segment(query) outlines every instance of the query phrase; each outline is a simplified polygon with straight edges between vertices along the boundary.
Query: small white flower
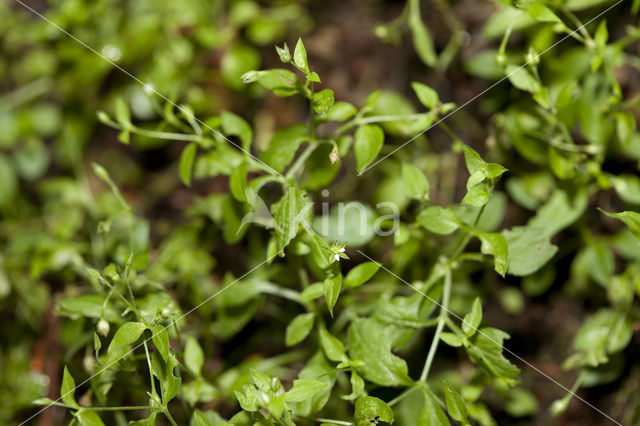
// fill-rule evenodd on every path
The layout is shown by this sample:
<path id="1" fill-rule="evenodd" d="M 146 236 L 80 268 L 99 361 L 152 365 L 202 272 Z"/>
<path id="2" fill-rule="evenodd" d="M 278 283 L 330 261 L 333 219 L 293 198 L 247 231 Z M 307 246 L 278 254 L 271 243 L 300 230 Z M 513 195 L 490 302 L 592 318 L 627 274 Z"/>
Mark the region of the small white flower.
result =
<path id="1" fill-rule="evenodd" d="M 335 254 L 334 257 L 335 261 L 339 261 L 340 260 L 340 256 L 337 254 Z M 343 250 L 344 252 L 344 249 Z"/>
<path id="2" fill-rule="evenodd" d="M 337 251 L 340 253 L 344 253 L 345 252 L 345 248 L 341 248 Z"/>

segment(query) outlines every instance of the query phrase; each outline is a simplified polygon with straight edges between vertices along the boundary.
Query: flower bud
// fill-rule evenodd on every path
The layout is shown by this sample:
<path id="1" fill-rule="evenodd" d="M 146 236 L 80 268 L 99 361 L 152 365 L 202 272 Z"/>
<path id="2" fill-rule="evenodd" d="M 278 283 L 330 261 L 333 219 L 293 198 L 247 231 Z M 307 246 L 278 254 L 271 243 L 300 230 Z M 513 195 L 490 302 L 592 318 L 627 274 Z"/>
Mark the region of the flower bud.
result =
<path id="1" fill-rule="evenodd" d="M 110 326 L 108 322 L 104 319 L 100 319 L 100 320 L 97 325 L 97 329 L 100 334 L 106 337 L 108 334 L 110 330 Z"/>

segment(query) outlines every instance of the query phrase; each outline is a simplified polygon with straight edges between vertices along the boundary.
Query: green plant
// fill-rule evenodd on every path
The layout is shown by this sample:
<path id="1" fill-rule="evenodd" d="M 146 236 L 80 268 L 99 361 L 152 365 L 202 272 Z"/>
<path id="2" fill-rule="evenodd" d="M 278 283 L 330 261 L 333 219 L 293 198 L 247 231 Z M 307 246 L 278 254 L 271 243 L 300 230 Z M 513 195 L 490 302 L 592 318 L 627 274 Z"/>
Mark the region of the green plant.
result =
<path id="1" fill-rule="evenodd" d="M 3 329 L 11 349 L 2 348 L 3 382 L 20 381 L 29 367 L 20 359 L 43 339 L 39 317 L 48 310 L 56 320 L 57 345 L 64 349 L 53 367 L 61 372 L 59 394 L 45 399 L 43 374 L 31 378 L 6 411 L 7 422 L 40 414 L 40 408 L 21 416 L 14 414 L 32 399 L 43 408 L 61 407 L 72 422 L 87 425 L 116 424 L 268 425 L 473 424 L 490 425 L 530 416 L 562 415 L 572 405 L 631 423 L 638 420 L 638 406 L 624 390 L 633 387 L 633 328 L 638 322 L 640 213 L 639 146 L 633 79 L 620 79 L 621 66 L 637 70 L 638 29 L 607 26 L 604 2 L 576 0 L 564 3 L 501 2 L 485 26 L 485 36 L 497 44 L 465 60 L 456 56 L 463 44 L 456 38 L 442 47 L 430 38 L 417 1 L 409 1 L 400 19 L 383 28 L 393 32 L 408 24 L 420 60 L 443 71 L 459 61 L 470 75 L 495 82 L 477 110 L 456 122 L 457 105 L 429 85 L 413 80 L 409 97 L 390 90 L 375 90 L 358 103 L 339 100 L 310 60 L 300 37 L 292 51 L 287 44 L 275 47 L 282 68 L 259 69 L 258 45 L 275 42 L 305 12 L 292 5 L 265 9 L 249 1 L 232 2 L 229 10 L 216 10 L 217 18 L 233 23 L 221 31 L 193 18 L 200 2 L 182 6 L 199 44 L 241 37 L 235 47 L 224 50 L 219 75 L 197 64 L 208 48 L 193 52 L 178 68 L 155 62 L 169 51 L 189 52 L 193 40 L 159 39 L 151 63 L 140 57 L 141 77 L 155 85 L 124 90 L 121 82 L 100 98 L 99 129 L 121 143 L 95 153 L 81 149 L 94 125 L 83 109 L 77 125 L 50 125 L 37 117 L 73 114 L 75 102 L 88 103 L 92 94 L 76 90 L 70 77 L 54 75 L 63 107 L 43 114 L 32 102 L 52 87 L 36 81 L 5 96 L 13 107 L 0 112 L 0 124 L 11 127 L 22 113 L 29 124 L 6 136 L 1 156 L 0 298 L 4 311 L 14 304 L 20 334 Z M 550 297 L 579 300 L 584 321 L 572 331 L 557 330 L 560 340 L 574 335 L 573 343 L 556 349 L 566 358 L 562 380 L 529 360 L 519 339 L 530 337 L 509 322 L 526 316 L 525 306 Z M 299 114 L 282 127 L 262 126 L 254 103 L 276 99 L 274 106 L 294 105 Z M 615 397 L 630 407 L 616 414 L 577 395 L 581 389 L 616 383 Z M 201 77 L 226 86 L 228 95 L 246 100 L 233 113 L 221 107 L 202 89 Z M 473 114 L 488 122 L 488 138 L 472 148 L 466 126 L 472 126 Z M 165 152 L 167 159 L 139 168 L 129 156 Z M 439 2 L 451 31 L 460 32 L 460 19 L 445 1 Z M 53 10 L 88 31 L 79 8 Z M 124 18 L 107 1 L 86 11 L 110 10 L 102 25 Z M 551 382 L 547 399 L 531 385 L 540 372 Z M 107 67 L 86 82 L 90 88 L 109 80 Z M 88 51 L 70 62 L 98 61 Z M 507 349 L 512 328 L 518 334 Z M 423 134 L 434 127 L 440 137 Z M 167 20 L 173 29 L 182 20 Z M 617 11 L 628 15 L 628 4 Z"/>

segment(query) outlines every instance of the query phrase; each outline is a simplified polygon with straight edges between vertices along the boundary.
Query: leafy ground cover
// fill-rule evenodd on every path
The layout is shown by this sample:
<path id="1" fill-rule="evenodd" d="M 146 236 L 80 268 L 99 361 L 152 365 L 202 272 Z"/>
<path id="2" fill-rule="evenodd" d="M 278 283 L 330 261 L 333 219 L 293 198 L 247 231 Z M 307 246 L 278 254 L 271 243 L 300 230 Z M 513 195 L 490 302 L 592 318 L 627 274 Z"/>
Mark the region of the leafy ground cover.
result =
<path id="1" fill-rule="evenodd" d="M 2 2 L 0 82 L 0 334 L 0 420 L 3 424 L 160 425 L 263 425 L 638 424 L 640 252 L 640 134 L 636 129 L 640 88 L 638 50 L 638 1 L 567 0 L 561 1 L 254 2 L 76 0 L 49 2 Z"/>

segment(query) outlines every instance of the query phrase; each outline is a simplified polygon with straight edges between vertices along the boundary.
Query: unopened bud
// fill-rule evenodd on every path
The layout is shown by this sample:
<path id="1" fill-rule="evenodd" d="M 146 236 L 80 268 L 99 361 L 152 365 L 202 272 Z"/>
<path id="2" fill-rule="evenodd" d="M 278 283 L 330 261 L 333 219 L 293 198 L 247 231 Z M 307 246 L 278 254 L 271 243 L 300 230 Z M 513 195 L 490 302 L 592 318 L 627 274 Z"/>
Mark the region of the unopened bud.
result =
<path id="1" fill-rule="evenodd" d="M 100 320 L 97 325 L 97 329 L 100 334 L 106 337 L 108 334 L 110 330 L 110 326 L 108 322 L 104 319 L 100 319 Z"/>

